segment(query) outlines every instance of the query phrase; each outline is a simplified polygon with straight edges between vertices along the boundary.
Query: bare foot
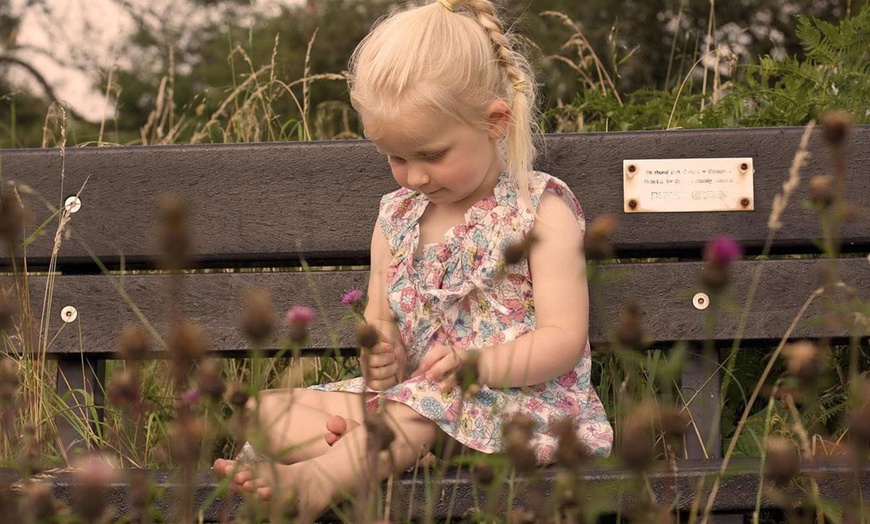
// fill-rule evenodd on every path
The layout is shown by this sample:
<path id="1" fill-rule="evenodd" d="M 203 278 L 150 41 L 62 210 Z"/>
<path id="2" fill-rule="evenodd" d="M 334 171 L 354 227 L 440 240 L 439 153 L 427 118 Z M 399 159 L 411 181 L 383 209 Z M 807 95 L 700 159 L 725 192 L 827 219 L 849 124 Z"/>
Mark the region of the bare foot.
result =
<path id="1" fill-rule="evenodd" d="M 333 446 L 343 435 L 361 425 L 359 424 L 361 423 L 336 415 L 329 418 L 326 423 L 327 434 L 325 438 L 328 445 Z"/>
<path id="2" fill-rule="evenodd" d="M 304 463 L 289 465 L 274 463 L 240 463 L 234 460 L 219 459 L 214 462 L 214 470 L 219 475 L 230 478 L 233 488 L 253 495 L 270 505 L 273 515 L 286 514 L 290 511 L 303 522 L 313 522 L 328 505 L 332 496 L 329 490 L 319 482 L 313 481 L 309 466 Z"/>

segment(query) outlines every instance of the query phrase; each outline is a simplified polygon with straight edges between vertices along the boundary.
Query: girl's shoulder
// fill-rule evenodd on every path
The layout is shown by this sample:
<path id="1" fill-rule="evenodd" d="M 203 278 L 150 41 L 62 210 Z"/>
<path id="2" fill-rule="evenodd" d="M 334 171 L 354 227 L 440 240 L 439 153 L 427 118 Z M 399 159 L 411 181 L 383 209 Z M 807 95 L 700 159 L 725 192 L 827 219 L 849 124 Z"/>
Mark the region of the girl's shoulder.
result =
<path id="1" fill-rule="evenodd" d="M 585 224 L 585 214 L 579 202 L 574 193 L 566 183 L 558 178 L 543 172 L 533 171 L 529 179 L 529 191 L 533 209 L 537 210 L 541 200 L 545 193 L 549 193 L 553 194 L 561 199 L 577 217 L 581 224 Z"/>
<path id="2" fill-rule="evenodd" d="M 417 221 L 425 208 L 425 198 L 421 193 L 409 190 L 405 188 L 401 188 L 385 195 L 381 199 L 379 208 L 378 221 L 383 232 L 389 243 L 396 248 L 407 233 Z"/>

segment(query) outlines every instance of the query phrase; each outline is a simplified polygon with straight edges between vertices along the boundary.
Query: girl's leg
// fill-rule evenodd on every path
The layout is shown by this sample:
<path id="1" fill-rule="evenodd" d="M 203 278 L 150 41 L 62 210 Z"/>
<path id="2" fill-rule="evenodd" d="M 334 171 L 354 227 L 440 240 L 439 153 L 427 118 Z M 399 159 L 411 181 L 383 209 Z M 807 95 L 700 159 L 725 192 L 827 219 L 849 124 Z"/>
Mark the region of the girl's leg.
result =
<path id="1" fill-rule="evenodd" d="M 357 428 L 348 432 L 327 452 L 309 460 L 290 465 L 256 465 L 251 468 L 245 468 L 235 474 L 234 481 L 247 491 L 256 492 L 263 499 L 296 497 L 303 520 L 313 520 L 333 501 L 346 495 L 358 492 L 367 466 L 366 449 L 367 431 L 363 428 Z M 405 405 L 388 401 L 385 407 L 385 419 L 396 436 L 387 453 L 380 453 L 376 460 L 374 473 L 381 480 L 394 471 L 403 471 L 416 463 L 419 458 L 427 453 L 441 435 L 440 429 L 432 422 Z M 232 474 L 232 469 L 222 472 L 227 475 Z"/>

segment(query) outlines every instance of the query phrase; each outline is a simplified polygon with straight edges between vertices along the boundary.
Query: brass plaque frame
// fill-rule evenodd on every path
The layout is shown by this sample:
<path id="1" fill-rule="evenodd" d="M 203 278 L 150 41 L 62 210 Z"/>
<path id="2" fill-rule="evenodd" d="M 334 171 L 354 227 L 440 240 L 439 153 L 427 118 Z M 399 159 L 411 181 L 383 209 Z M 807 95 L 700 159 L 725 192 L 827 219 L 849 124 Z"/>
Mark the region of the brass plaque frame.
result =
<path id="1" fill-rule="evenodd" d="M 754 170 L 752 157 L 738 158 L 649 159 L 623 160 L 624 194 L 624 209 L 626 213 L 741 211 L 754 211 Z"/>

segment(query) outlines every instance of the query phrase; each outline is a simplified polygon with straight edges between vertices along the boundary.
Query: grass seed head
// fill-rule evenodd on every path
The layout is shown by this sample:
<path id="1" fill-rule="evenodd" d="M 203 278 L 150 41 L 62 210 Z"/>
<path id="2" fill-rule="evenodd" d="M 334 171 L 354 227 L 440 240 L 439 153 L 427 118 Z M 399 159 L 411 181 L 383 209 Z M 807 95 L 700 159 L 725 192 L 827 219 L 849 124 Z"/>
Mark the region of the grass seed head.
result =
<path id="1" fill-rule="evenodd" d="M 578 436 L 572 419 L 568 418 L 564 418 L 554 424 L 553 430 L 558 442 L 558 447 L 556 452 L 557 464 L 567 468 L 576 468 L 588 457 L 588 453 L 582 444 Z"/>
<path id="2" fill-rule="evenodd" d="M 159 237 L 162 267 L 171 270 L 179 270 L 188 266 L 191 248 L 191 239 L 187 221 L 188 214 L 184 200 L 176 195 L 163 195 L 158 202 L 160 226 Z"/>
<path id="3" fill-rule="evenodd" d="M 786 361 L 786 366 L 788 371 L 792 376 L 796 377 L 803 386 L 811 386 L 816 383 L 826 364 L 827 360 L 827 352 L 815 343 L 810 341 L 805 340 L 786 345 L 783 349 L 783 355 Z"/>
<path id="4" fill-rule="evenodd" d="M 653 404 L 641 404 L 633 409 L 622 421 L 621 428 L 622 443 L 616 449 L 616 454 L 625 465 L 636 471 L 643 471 L 647 469 L 656 456 L 653 438 L 658 416 L 657 410 Z"/>
<path id="5" fill-rule="evenodd" d="M 506 446 L 517 449 L 527 447 L 532 439 L 534 430 L 537 424 L 532 417 L 524 413 L 519 412 L 512 415 L 505 423 L 502 428 L 503 435 Z"/>
<path id="6" fill-rule="evenodd" d="M 630 349 L 638 349 L 643 345 L 644 337 L 644 333 L 640 321 L 642 314 L 640 306 L 635 301 L 629 301 L 620 313 L 616 332 L 616 336 L 622 347 Z"/>

